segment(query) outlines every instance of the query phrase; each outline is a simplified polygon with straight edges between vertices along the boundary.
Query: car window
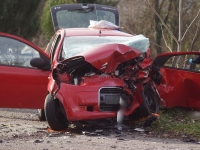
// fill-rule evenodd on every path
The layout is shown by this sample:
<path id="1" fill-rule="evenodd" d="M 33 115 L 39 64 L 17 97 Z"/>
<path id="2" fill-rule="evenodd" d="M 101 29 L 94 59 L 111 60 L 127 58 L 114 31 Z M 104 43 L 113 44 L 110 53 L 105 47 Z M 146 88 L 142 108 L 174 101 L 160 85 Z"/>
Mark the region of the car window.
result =
<path id="1" fill-rule="evenodd" d="M 0 65 L 16 66 L 20 67 L 24 67 L 33 68 L 30 64 L 30 60 L 33 58 L 38 57 L 40 57 L 40 55 L 38 51 L 26 44 L 11 38 L 4 37 L 0 37 Z"/>
<path id="2" fill-rule="evenodd" d="M 188 61 L 191 59 L 196 58 L 200 55 L 189 54 L 187 55 L 181 55 L 173 56 L 168 59 L 164 65 L 164 67 L 174 68 L 178 69 L 194 71 L 200 72 L 200 64 L 196 63 L 197 64 L 193 64 Z"/>

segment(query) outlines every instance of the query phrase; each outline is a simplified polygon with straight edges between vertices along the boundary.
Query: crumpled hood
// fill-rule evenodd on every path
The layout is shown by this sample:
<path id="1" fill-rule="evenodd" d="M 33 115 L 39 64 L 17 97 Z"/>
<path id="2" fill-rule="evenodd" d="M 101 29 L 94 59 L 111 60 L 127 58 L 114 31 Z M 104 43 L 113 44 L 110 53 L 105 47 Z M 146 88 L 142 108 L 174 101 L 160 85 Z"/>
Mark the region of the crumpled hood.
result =
<path id="1" fill-rule="evenodd" d="M 76 60 L 80 62 L 80 59 L 77 58 L 81 58 L 82 60 L 87 62 L 94 66 L 94 67 L 102 72 L 109 73 L 114 70 L 120 64 L 124 62 L 128 61 L 141 55 L 141 52 L 138 50 L 128 46 L 121 44 L 105 44 L 107 45 L 102 45 L 94 48 L 90 50 L 83 52 L 76 56 L 62 61 L 62 65 L 64 62 L 65 64 L 68 63 L 73 62 L 73 64 Z M 82 63 L 78 63 L 79 65 Z M 84 60 L 83 59 L 84 58 Z"/>

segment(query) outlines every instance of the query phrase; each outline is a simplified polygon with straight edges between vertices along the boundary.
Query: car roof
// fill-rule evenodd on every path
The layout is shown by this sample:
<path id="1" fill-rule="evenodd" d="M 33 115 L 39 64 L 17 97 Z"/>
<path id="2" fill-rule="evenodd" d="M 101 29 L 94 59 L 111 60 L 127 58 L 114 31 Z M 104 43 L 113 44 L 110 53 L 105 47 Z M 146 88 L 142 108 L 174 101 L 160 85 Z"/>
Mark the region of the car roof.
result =
<path id="1" fill-rule="evenodd" d="M 130 36 L 128 37 L 135 36 L 121 31 L 116 30 L 102 29 L 85 28 L 67 28 L 65 29 L 61 29 L 57 31 L 60 32 L 65 32 L 65 36 L 127 36 L 125 37 Z"/>

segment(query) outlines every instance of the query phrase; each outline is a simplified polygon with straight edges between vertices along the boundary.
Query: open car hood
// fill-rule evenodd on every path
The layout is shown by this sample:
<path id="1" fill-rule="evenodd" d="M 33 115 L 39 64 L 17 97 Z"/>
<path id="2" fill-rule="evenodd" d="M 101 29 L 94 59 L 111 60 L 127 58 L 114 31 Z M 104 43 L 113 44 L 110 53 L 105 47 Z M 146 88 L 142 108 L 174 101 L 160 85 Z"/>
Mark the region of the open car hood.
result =
<path id="1" fill-rule="evenodd" d="M 199 95 L 200 83 L 200 64 L 190 64 L 189 59 L 195 58 L 199 56 L 200 52 L 175 52 L 173 53 L 165 53 L 158 56 L 156 58 L 153 63 L 152 70 L 152 77 L 155 83 L 156 83 L 157 89 L 161 97 L 165 102 L 166 103 L 164 105 L 168 108 L 179 106 L 193 109 L 198 110 L 200 110 L 200 99 Z"/>
<path id="2" fill-rule="evenodd" d="M 53 6 L 51 9 L 51 14 L 55 31 L 59 30 L 61 28 L 86 28 L 89 26 L 90 20 L 97 20 L 95 21 L 105 20 L 111 22 L 116 25 L 119 25 L 119 15 L 118 10 L 114 7 L 104 5 L 94 4 L 63 4 L 61 5 Z"/>
<path id="3" fill-rule="evenodd" d="M 90 51 L 86 51 L 74 57 L 64 60 L 58 65 L 59 69 L 63 68 L 63 70 L 69 73 L 78 68 L 79 68 L 83 67 L 85 63 L 89 63 L 90 64 L 98 70 L 102 72 L 109 73 L 110 73 L 115 70 L 118 65 L 124 62 L 128 61 L 132 59 L 138 59 L 141 54 L 142 53 L 138 50 L 128 46 L 121 44 L 105 44 L 107 45 L 102 45 L 92 49 Z"/>

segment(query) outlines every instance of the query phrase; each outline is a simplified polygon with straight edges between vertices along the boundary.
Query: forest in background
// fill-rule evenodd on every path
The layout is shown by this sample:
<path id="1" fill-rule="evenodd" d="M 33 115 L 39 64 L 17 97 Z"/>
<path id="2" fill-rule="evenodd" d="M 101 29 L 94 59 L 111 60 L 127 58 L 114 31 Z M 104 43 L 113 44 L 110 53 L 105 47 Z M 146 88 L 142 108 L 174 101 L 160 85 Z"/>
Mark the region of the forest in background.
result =
<path id="1" fill-rule="evenodd" d="M 131 20 L 134 16 L 130 19 L 129 23 L 126 24 L 130 31 L 132 31 L 137 34 L 141 33 L 150 39 L 151 43 L 151 49 L 155 55 L 166 52 L 179 51 L 199 51 L 200 49 L 200 0 L 142 0 L 144 1 L 137 0 L 132 1 L 130 0 L 125 2 L 134 3 L 133 9 L 136 8 L 138 12 L 135 19 Z M 179 18 L 180 15 L 181 21 Z M 129 7 L 131 6 L 129 3 Z M 181 8 L 180 6 L 181 3 Z M 132 13 L 127 13 L 130 14 Z"/>
<path id="2" fill-rule="evenodd" d="M 16 35 L 32 41 L 36 44 L 41 47 L 45 47 L 49 39 L 54 33 L 51 20 L 50 13 L 50 7 L 54 5 L 66 3 L 92 3 L 110 5 L 117 7 L 119 11 L 120 15 L 121 25 L 124 31 L 129 33 L 142 34 L 149 38 L 151 43 L 151 50 L 154 56 L 164 52 L 177 51 L 180 44 L 181 44 L 181 51 L 198 51 L 200 46 L 200 0 L 182 0 L 181 10 L 180 7 L 180 0 L 33 0 L 2 0 L 0 7 L 0 32 L 4 32 Z M 182 16 L 181 24 L 180 26 L 180 21 L 179 16 Z"/>

